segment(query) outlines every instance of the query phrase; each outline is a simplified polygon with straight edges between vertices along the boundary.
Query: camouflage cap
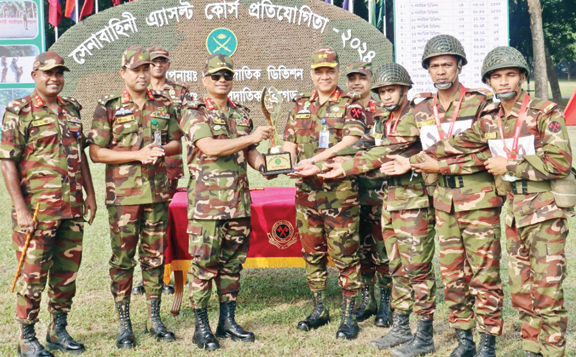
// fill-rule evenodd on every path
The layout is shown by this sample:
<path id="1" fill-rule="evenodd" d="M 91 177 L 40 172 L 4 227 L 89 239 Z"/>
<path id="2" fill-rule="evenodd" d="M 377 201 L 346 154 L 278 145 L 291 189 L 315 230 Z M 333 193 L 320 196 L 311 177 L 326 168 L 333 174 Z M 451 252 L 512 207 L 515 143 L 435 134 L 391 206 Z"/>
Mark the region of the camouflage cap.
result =
<path id="1" fill-rule="evenodd" d="M 234 73 L 233 66 L 233 62 L 230 56 L 222 54 L 212 54 L 207 57 L 206 62 L 203 73 L 204 77 L 214 73 L 215 73 L 221 70 L 227 70 Z"/>
<path id="2" fill-rule="evenodd" d="M 311 58 L 311 68 L 314 69 L 321 67 L 327 67 L 334 68 L 339 66 L 339 61 L 338 56 L 334 49 L 328 46 L 326 46 L 319 49 L 314 52 Z"/>
<path id="3" fill-rule="evenodd" d="M 441 34 L 433 37 L 426 43 L 422 58 L 422 66 L 424 69 L 428 69 L 428 63 L 431 58 L 443 55 L 452 55 L 461 58 L 463 66 L 467 64 L 466 54 L 460 41 L 453 36 L 445 34 Z"/>
<path id="4" fill-rule="evenodd" d="M 152 46 L 147 49 L 150 53 L 150 60 L 152 61 L 157 58 L 164 58 L 169 59 L 169 51 L 163 47 L 159 46 Z"/>
<path id="5" fill-rule="evenodd" d="M 58 67 L 62 68 L 66 71 L 69 71 L 69 68 L 64 65 L 64 61 L 63 57 L 52 51 L 48 51 L 41 54 L 35 58 L 33 65 L 33 71 L 39 70 L 46 71 Z"/>
<path id="6" fill-rule="evenodd" d="M 356 73 L 363 74 L 367 76 L 372 76 L 372 66 L 371 62 L 357 62 L 353 63 L 350 63 L 346 65 L 346 76 Z"/>
<path id="7" fill-rule="evenodd" d="M 499 69 L 508 68 L 518 68 L 528 76 L 529 72 L 530 72 L 528 64 L 525 58 L 520 51 L 512 47 L 506 46 L 501 46 L 495 48 L 488 53 L 483 61 L 483 65 L 481 70 L 482 80 L 485 83 L 492 72 Z"/>
<path id="8" fill-rule="evenodd" d="M 134 46 L 129 48 L 123 53 L 122 58 L 122 68 L 134 69 L 142 65 L 148 64 L 148 66 L 151 62 L 150 58 L 150 54 L 147 50 L 142 47 L 138 46 Z"/>

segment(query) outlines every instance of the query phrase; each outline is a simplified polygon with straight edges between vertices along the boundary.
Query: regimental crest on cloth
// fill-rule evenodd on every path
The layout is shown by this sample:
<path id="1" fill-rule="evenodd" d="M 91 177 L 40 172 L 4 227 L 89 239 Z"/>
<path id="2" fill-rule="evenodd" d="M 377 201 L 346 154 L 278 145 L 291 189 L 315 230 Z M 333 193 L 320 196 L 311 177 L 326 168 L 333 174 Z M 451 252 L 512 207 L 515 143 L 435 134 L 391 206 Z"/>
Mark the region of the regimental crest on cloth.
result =
<path id="1" fill-rule="evenodd" d="M 269 239 L 269 243 L 275 246 L 280 249 L 287 249 L 297 241 L 297 236 L 294 229 L 293 225 L 289 221 L 285 220 L 279 220 L 272 226 L 271 232 L 267 233 Z"/>
<path id="2" fill-rule="evenodd" d="M 230 30 L 226 28 L 217 28 L 212 31 L 208 36 L 206 40 L 206 48 L 210 54 L 222 54 L 226 55 L 231 56 L 236 52 L 238 45 L 238 41 L 236 35 Z"/>

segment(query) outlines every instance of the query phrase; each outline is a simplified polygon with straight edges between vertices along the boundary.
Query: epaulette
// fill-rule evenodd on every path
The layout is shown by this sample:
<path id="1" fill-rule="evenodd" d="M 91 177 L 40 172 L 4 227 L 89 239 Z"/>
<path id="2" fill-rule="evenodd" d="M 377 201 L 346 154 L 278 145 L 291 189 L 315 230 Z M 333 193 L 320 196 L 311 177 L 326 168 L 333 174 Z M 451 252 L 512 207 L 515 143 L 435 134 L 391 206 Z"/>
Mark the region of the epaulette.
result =
<path id="1" fill-rule="evenodd" d="M 292 98 L 293 102 L 297 102 L 298 100 L 305 99 L 309 99 L 311 97 L 312 93 L 313 92 L 307 92 L 305 93 L 304 92 L 297 94 L 293 99 Z"/>
<path id="2" fill-rule="evenodd" d="M 122 95 L 121 92 L 115 92 L 108 95 L 103 96 L 98 99 L 98 103 L 103 106 L 105 107 L 107 104 L 109 102 L 116 99 L 121 98 Z"/>
<path id="3" fill-rule="evenodd" d="M 482 115 L 486 113 L 492 112 L 498 109 L 499 109 L 500 102 L 489 101 L 485 101 L 480 111 L 480 115 Z"/>
<path id="4" fill-rule="evenodd" d="M 358 93 L 354 92 L 344 91 L 343 93 L 342 91 L 341 97 L 346 97 L 351 99 L 354 101 L 356 101 L 360 99 L 360 95 Z"/>
<path id="5" fill-rule="evenodd" d="M 172 85 L 178 86 L 183 88 L 187 88 L 187 85 L 185 83 L 181 82 L 176 82 L 172 81 Z"/>
<path id="6" fill-rule="evenodd" d="M 250 113 L 250 109 L 242 104 L 236 103 L 234 104 L 240 109 L 246 112 L 246 113 Z"/>
<path id="7" fill-rule="evenodd" d="M 529 105 L 529 107 L 535 109 L 544 113 L 547 114 L 551 112 L 558 106 L 557 103 L 545 99 L 533 98 Z"/>
<path id="8" fill-rule="evenodd" d="M 424 101 L 429 99 L 433 98 L 434 94 L 430 92 L 422 92 L 424 93 L 419 93 L 414 96 L 411 100 L 410 102 L 410 106 L 412 107 L 419 104 Z"/>
<path id="9" fill-rule="evenodd" d="M 61 96 L 60 98 L 63 102 L 68 103 L 75 107 L 76 110 L 79 111 L 82 109 L 82 105 L 74 98 L 73 97 Z"/>
<path id="10" fill-rule="evenodd" d="M 9 103 L 6 107 L 6 111 L 8 111 L 15 114 L 19 114 L 22 110 L 24 108 L 32 103 L 32 96 L 28 96 L 23 98 L 14 100 Z"/>
<path id="11" fill-rule="evenodd" d="M 483 88 L 467 88 L 466 91 L 468 93 L 473 93 L 482 95 L 486 97 L 488 98 L 486 99 L 491 99 L 493 98 L 493 94 L 490 90 Z"/>
<path id="12" fill-rule="evenodd" d="M 164 91 L 150 90 L 152 91 L 150 91 L 155 98 L 159 98 L 164 100 L 171 101 L 171 99 L 168 94 Z"/>
<path id="13" fill-rule="evenodd" d="M 195 100 L 190 100 L 185 103 L 184 108 L 189 109 L 194 109 L 196 110 L 200 108 L 200 107 L 204 107 L 206 106 L 204 102 L 203 101 Z"/>

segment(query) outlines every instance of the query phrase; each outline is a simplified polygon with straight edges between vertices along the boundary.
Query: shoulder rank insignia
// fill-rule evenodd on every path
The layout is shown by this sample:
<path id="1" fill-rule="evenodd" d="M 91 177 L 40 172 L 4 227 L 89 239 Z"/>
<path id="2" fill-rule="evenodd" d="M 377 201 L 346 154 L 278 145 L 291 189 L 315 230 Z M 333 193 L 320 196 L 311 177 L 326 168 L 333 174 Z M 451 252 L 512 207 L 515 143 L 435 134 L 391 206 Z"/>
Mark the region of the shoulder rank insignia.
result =
<path id="1" fill-rule="evenodd" d="M 496 132 L 486 132 L 484 136 L 485 139 L 487 140 L 496 139 Z"/>
<path id="2" fill-rule="evenodd" d="M 423 121 L 419 121 L 416 123 L 418 128 L 426 126 L 430 126 L 435 125 L 435 121 L 434 119 L 430 119 L 430 120 Z"/>

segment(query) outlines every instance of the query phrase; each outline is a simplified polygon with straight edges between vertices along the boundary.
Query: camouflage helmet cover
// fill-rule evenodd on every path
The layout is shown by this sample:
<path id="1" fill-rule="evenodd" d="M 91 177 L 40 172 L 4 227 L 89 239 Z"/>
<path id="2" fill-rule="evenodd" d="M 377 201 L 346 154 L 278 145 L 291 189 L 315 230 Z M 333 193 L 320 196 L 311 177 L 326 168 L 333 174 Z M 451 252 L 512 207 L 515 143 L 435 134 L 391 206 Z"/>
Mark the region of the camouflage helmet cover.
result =
<path id="1" fill-rule="evenodd" d="M 373 92 L 377 93 L 379 88 L 386 86 L 393 85 L 401 85 L 406 86 L 409 88 L 413 87 L 413 83 L 408 72 L 402 65 L 395 63 L 387 63 L 378 69 L 375 74 L 373 78 L 371 89 Z"/>
<path id="2" fill-rule="evenodd" d="M 454 37 L 450 35 L 444 34 L 433 36 L 426 44 L 422 58 L 422 66 L 424 69 L 428 69 L 428 64 L 429 60 L 433 57 L 444 55 L 451 55 L 456 56 L 462 59 L 462 66 L 467 64 L 466 54 L 462 45 L 460 41 Z"/>
<path id="3" fill-rule="evenodd" d="M 515 48 L 507 46 L 502 46 L 495 48 L 488 53 L 484 59 L 481 71 L 482 80 L 485 84 L 488 77 L 493 71 L 504 68 L 518 68 L 526 73 L 527 77 L 529 73 L 529 66 L 524 56 Z"/>

